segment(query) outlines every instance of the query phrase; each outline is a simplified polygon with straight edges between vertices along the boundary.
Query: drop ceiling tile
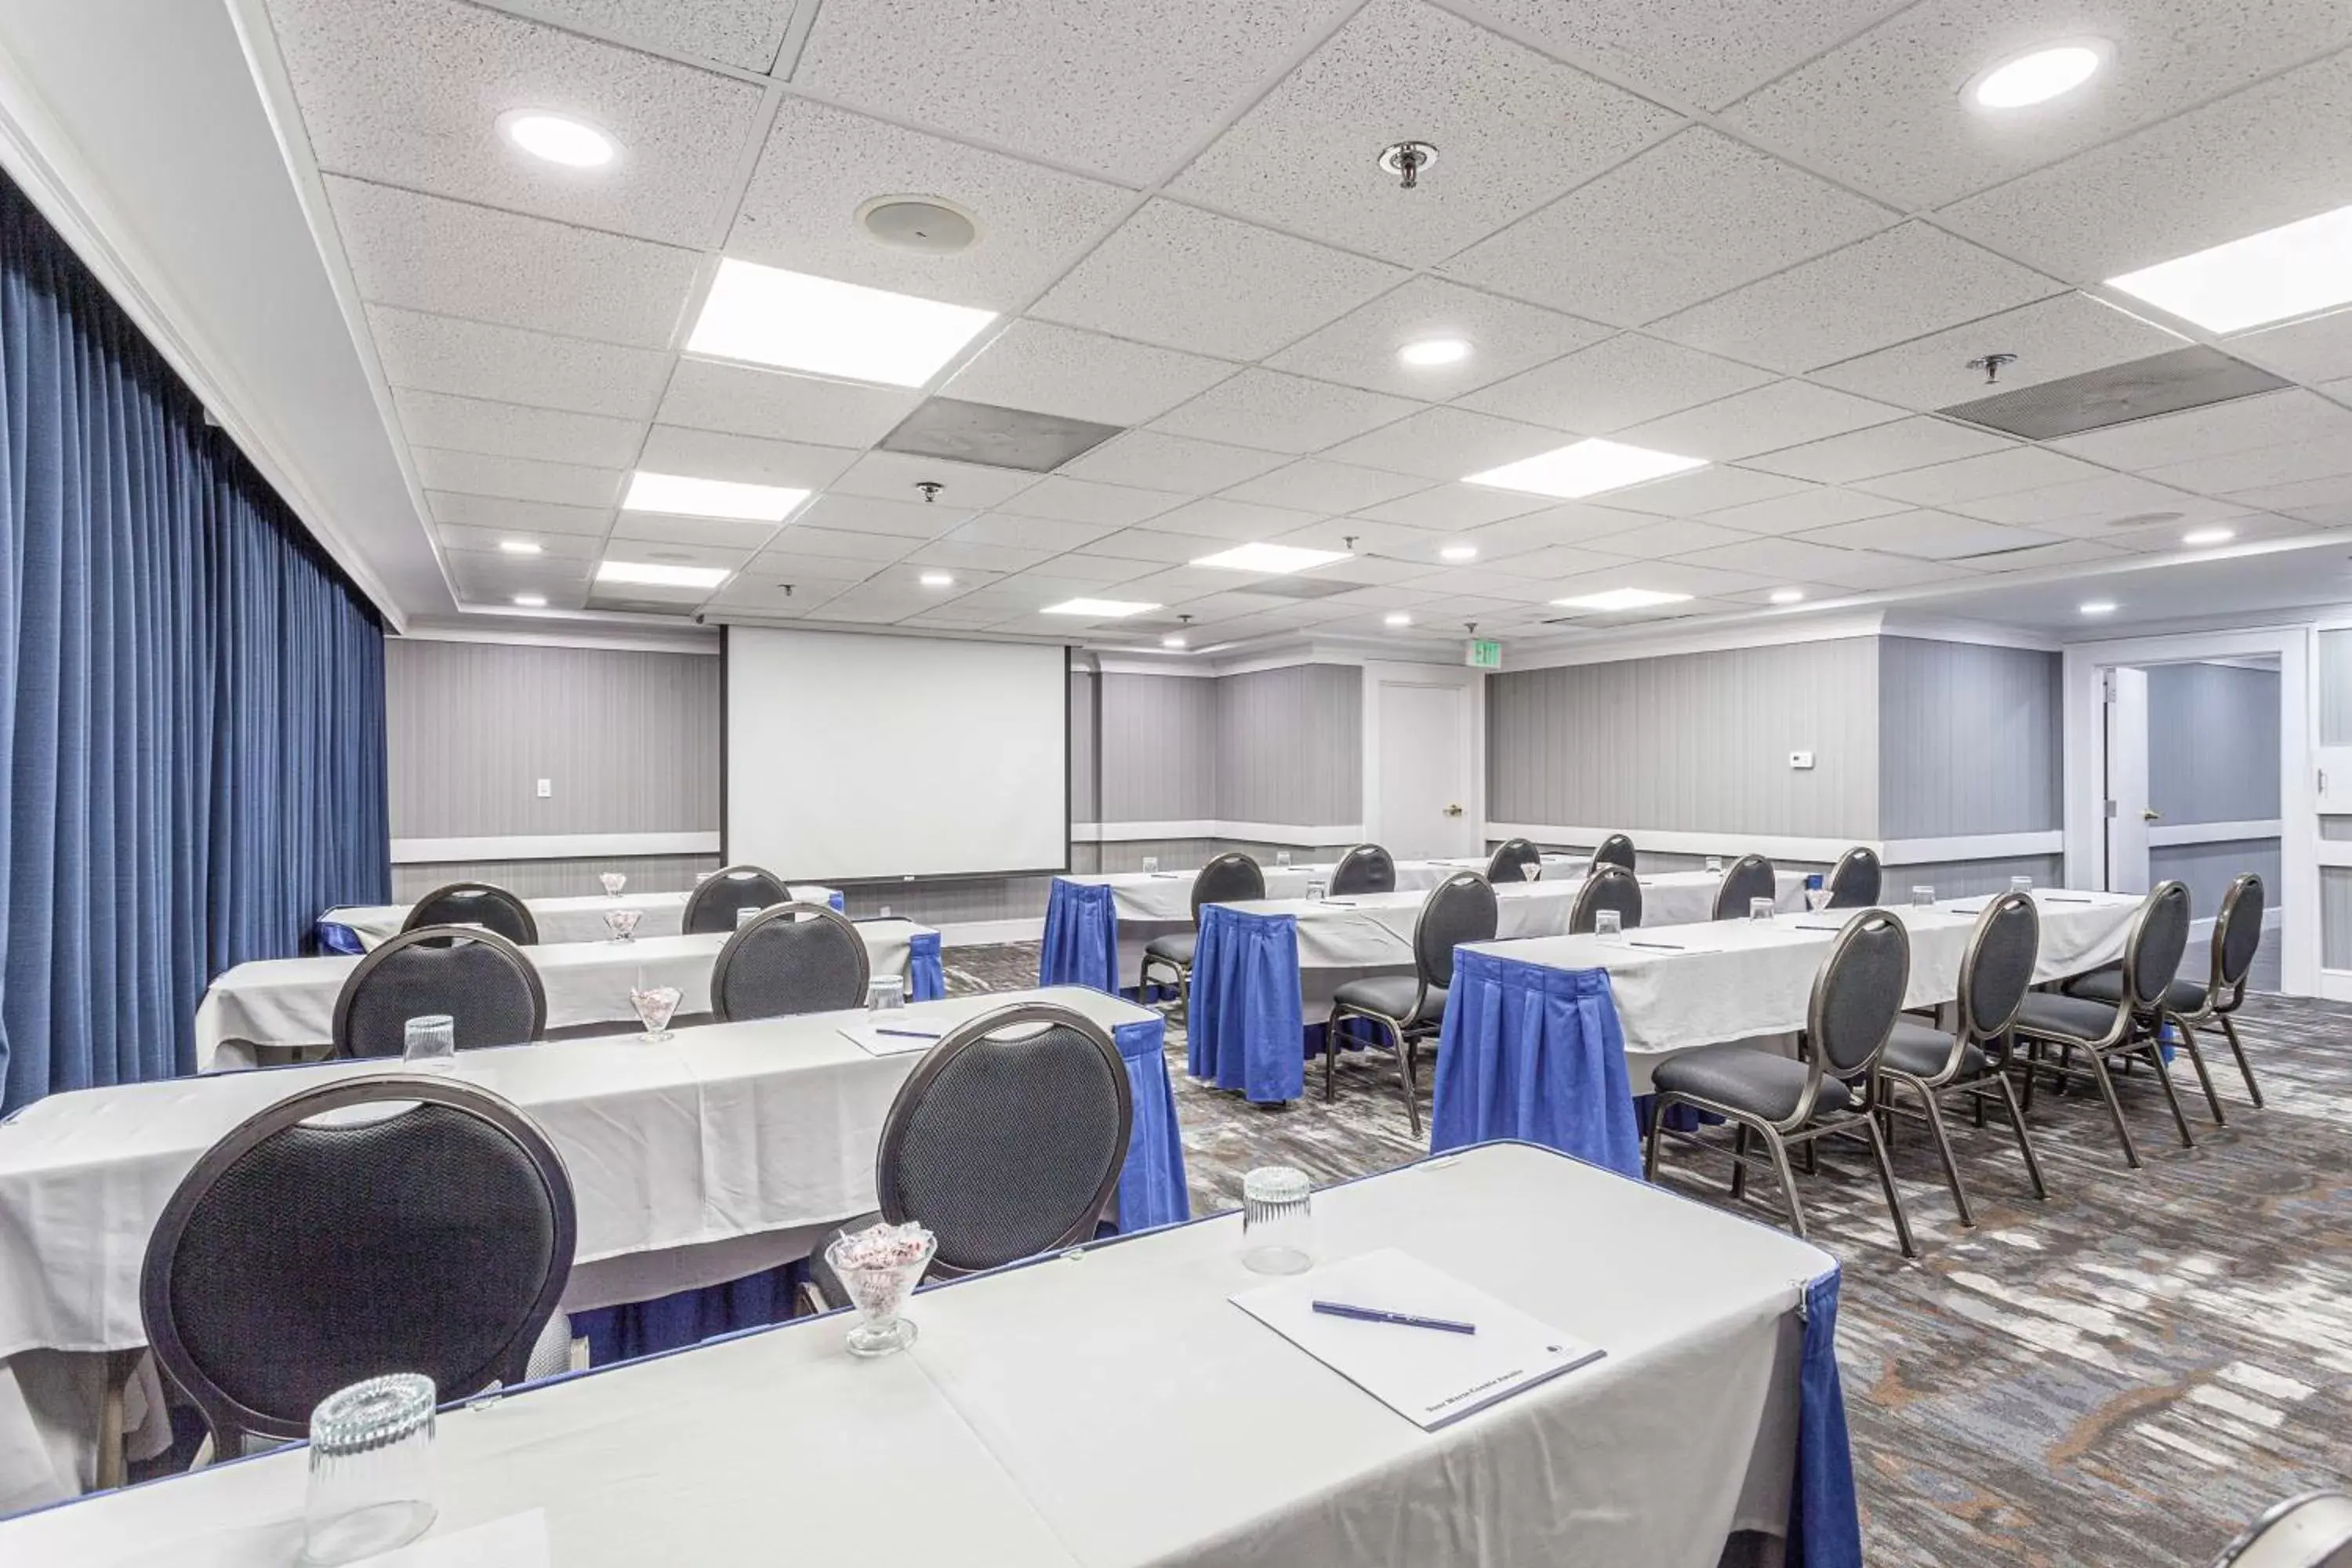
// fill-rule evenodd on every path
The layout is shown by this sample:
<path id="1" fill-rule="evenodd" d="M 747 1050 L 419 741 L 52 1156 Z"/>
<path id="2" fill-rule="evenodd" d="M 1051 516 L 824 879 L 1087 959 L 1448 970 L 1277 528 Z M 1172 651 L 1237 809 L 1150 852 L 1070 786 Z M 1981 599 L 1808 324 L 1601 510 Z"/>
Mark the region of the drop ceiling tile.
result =
<path id="1" fill-rule="evenodd" d="M 1735 124 L 1907 207 L 1939 206 L 2352 40 L 2352 16 L 2329 0 L 2276 0 L 2249 6 L 2206 0 L 2111 0 L 2059 13 L 2011 0 L 1926 0 L 1761 89 L 1726 115 Z M 2084 35 L 2114 39 L 2121 57 L 2084 89 L 2007 117 L 1987 114 L 1964 100 L 1961 89 L 1985 67 L 2058 40 Z"/>
<path id="2" fill-rule="evenodd" d="M 1071 580 L 1083 581 L 1097 586 L 1109 586 L 1128 583 L 1154 570 L 1153 563 L 1131 559 L 1102 555 L 1081 551 L 1058 556 L 1054 560 L 1053 568 L 1056 575 Z"/>
<path id="3" fill-rule="evenodd" d="M 1013 547 L 1024 550 L 1057 552 L 1079 549 L 1091 541 L 1118 531 L 1117 525 L 1077 522 L 993 512 L 984 514 L 943 536 L 948 542 Z"/>
<path id="4" fill-rule="evenodd" d="M 751 550 L 761 548 L 775 536 L 777 524 L 733 519 L 691 517 L 646 512 L 618 513 L 614 522 L 614 536 L 728 549 Z"/>
<path id="5" fill-rule="evenodd" d="M 1853 550 L 1846 552 L 1853 559 L 1840 563 L 1838 586 L 1859 592 L 1875 592 L 1973 581 L 1979 574 L 1968 565 L 1948 562 L 1915 558 L 1865 550 Z"/>
<path id="6" fill-rule="evenodd" d="M 1508 572 L 1554 587 L 1559 582 L 1625 563 L 1623 553 L 1565 545 L 1555 545 L 1507 557 Z"/>
<path id="7" fill-rule="evenodd" d="M 1576 574 L 1562 574 L 1557 582 L 1517 574 L 1466 568 L 1454 568 L 1412 578 L 1407 585 L 1453 595 L 1468 595 L 1508 604 L 1545 604 L 1560 594 L 1564 584 L 1573 581 Z M 1624 564 L 1621 560 L 1601 556 L 1592 564 L 1601 569 Z"/>
<path id="8" fill-rule="evenodd" d="M 2238 492 L 2233 499 L 2243 505 L 2286 512 L 2301 517 L 2323 511 L 2334 512 L 2352 504 L 2352 475 L 2336 474 Z M 2314 518 L 2334 526 L 2339 525 L 2331 520 Z"/>
<path id="9" fill-rule="evenodd" d="M 2137 527 L 2084 531 L 2082 535 L 2120 551 L 2141 554 L 2169 554 L 2184 550 L 2182 536 L 2189 525 L 2184 520 Z M 2242 513 L 2210 520 L 2226 523 L 2237 542 L 2247 542 L 2263 539 L 2291 537 L 2311 531 L 2309 523 L 2290 518 L 2273 518 Z"/>
<path id="10" fill-rule="evenodd" d="M 1770 374 L 1677 344 L 1625 332 L 1464 397 L 1460 405 L 1578 435 L 1599 436 L 1765 384 L 1774 379 Z"/>
<path id="11" fill-rule="evenodd" d="M 663 535 L 633 536 L 617 534 L 606 544 L 605 560 L 738 569 L 751 560 L 755 546 L 750 542 L 738 546 L 685 542 Z M 632 590 L 643 584 L 626 584 Z"/>
<path id="12" fill-rule="evenodd" d="M 1769 585 L 1768 582 L 1750 574 L 1701 566 L 1680 561 L 1631 563 L 1577 576 L 1555 585 L 1554 597 L 1588 595 L 1617 587 L 1630 586 L 1687 594 L 1696 596 L 1740 592 Z M 1583 612 L 1601 616 L 1615 618 L 1610 612 Z"/>
<path id="13" fill-rule="evenodd" d="M 1456 479 L 1562 446 L 1557 432 L 1449 406 L 1424 409 L 1374 432 L 1328 448 L 1321 455 L 1328 458 L 1441 479 Z"/>
<path id="14" fill-rule="evenodd" d="M 1480 549 L 1480 560 L 1488 563 L 1540 550 L 1583 543 L 1591 539 L 1625 531 L 1644 520 L 1646 515 L 1580 503 L 1566 503 L 1470 530 L 1458 536 Z"/>
<path id="15" fill-rule="evenodd" d="M 874 112 L 913 118 L 932 128 L 1141 185 L 1158 178 L 1280 65 L 1296 55 L 1343 7 L 1313 0 L 1192 0 L 1181 5 L 1114 5 L 1074 9 L 1059 5 L 971 5 L 968 0 L 826 0 L 793 76 L 795 84 Z"/>
<path id="16" fill-rule="evenodd" d="M 850 449 L 755 437 L 657 424 L 650 431 L 636 467 L 646 471 L 816 490 L 838 479 L 857 456 Z"/>
<path id="17" fill-rule="evenodd" d="M 1841 484 L 2006 449 L 2017 444 L 1979 428 L 1941 419 L 1916 416 L 1748 458 L 1748 466 L 1825 483 Z"/>
<path id="18" fill-rule="evenodd" d="M 1284 459 L 1277 454 L 1148 431 L 1130 430 L 1065 464 L 1063 472 L 1072 478 L 1195 494 L 1223 489 L 1281 466 Z"/>
<path id="19" fill-rule="evenodd" d="M 1251 218 L 1411 266 L 1432 264 L 1616 162 L 1681 122 L 1676 115 L 1418 0 L 1372 0 L 1177 177 L 1171 189 Z M 1409 193 L 1373 159 L 1389 136 L 1368 141 L 1366 128 L 1401 127 L 1440 149 L 1437 162 Z"/>
<path id="20" fill-rule="evenodd" d="M 656 416 L 665 425 L 823 446 L 862 448 L 882 438 L 923 400 L 920 392 L 832 380 L 688 357 L 679 360 Z"/>
<path id="21" fill-rule="evenodd" d="M 1707 514 L 1706 521 L 1748 533 L 1788 534 L 1906 510 L 1905 502 L 1831 487 L 1811 487 L 1784 496 L 1727 508 Z"/>
<path id="22" fill-rule="evenodd" d="M 795 10 L 795 0 L 664 0 L 651 5 L 641 0 L 530 0 L 520 6 L 511 0 L 486 0 L 502 8 L 529 9 L 554 21 L 603 29 L 668 52 L 695 55 L 764 74 L 773 65 Z"/>
<path id="23" fill-rule="evenodd" d="M 1171 510 L 1188 499 L 1181 494 L 1098 483 L 1056 475 L 1047 476 L 1006 504 L 1008 510 L 1024 517 L 1067 521 L 1114 529 L 1137 524 Z"/>
<path id="24" fill-rule="evenodd" d="M 1590 541 L 1595 549 L 1624 557 L 1650 560 L 1678 556 L 1740 542 L 1748 537 L 1737 531 L 1699 521 L 1670 518 L 1643 518 L 1635 527 L 1623 532 L 1601 535 Z"/>
<path id="25" fill-rule="evenodd" d="M 807 528 L 898 538 L 901 549 L 912 549 L 913 542 L 938 537 L 969 521 L 975 513 L 968 508 L 846 493 L 837 489 L 815 496 L 793 515 L 789 525 L 794 531 Z"/>
<path id="26" fill-rule="evenodd" d="M 1358 509 L 1356 515 L 1374 521 L 1436 531 L 1469 529 L 1543 510 L 1552 504 L 1549 498 L 1454 482 L 1426 489 L 1412 494 Z"/>
<path id="27" fill-rule="evenodd" d="M 901 559 L 927 542 L 900 535 L 864 530 L 838 528 L 796 520 L 776 533 L 770 549 L 797 557 L 885 563 Z"/>
<path id="28" fill-rule="evenodd" d="M 1848 580 L 1848 572 L 1869 574 L 1864 553 L 1798 539 L 1761 538 L 1746 540 L 1699 552 L 1684 558 L 1686 563 L 1746 573 L 1787 583 L 1812 583 L 1850 590 L 1865 586 Z"/>
<path id="29" fill-rule="evenodd" d="M 1223 492 L 1229 499 L 1289 507 L 1326 514 L 1356 511 L 1431 488 L 1425 477 L 1400 475 L 1308 458 L 1232 487 Z"/>
<path id="30" fill-rule="evenodd" d="M 831 485 L 831 489 L 846 494 L 909 503 L 919 498 L 918 483 L 937 483 L 943 487 L 936 501 L 922 504 L 968 511 L 1001 506 L 1039 481 L 1035 473 L 881 451 L 870 451 L 856 458 Z"/>
<path id="31" fill-rule="evenodd" d="M 1790 371 L 1807 371 L 2022 304 L 2058 290 L 2055 281 L 1916 221 L 1735 290 L 1656 323 L 1657 333 L 1690 346 Z"/>
<path id="32" fill-rule="evenodd" d="M 1073 268 L 1031 310 L 1041 318 L 1171 347 L 1254 361 L 1335 320 L 1406 277 L 1394 267 L 1162 199 L 1152 200 Z"/>
<path id="33" fill-rule="evenodd" d="M 2352 473 L 2352 441 L 2339 438 L 2288 442 L 2148 469 L 2146 478 L 2201 494 L 2241 496 L 2247 492 Z"/>
<path id="34" fill-rule="evenodd" d="M 692 247 L 712 246 L 725 232 L 735 171 L 758 121 L 762 90 L 738 79 L 452 0 L 268 0 L 271 21 L 317 163 L 322 170 L 638 237 Z M 597 126 L 619 144 L 621 154 L 599 170 L 563 169 L 527 154 L 508 141 L 496 123 L 507 110 L 556 110 Z"/>
<path id="35" fill-rule="evenodd" d="M 1145 423 L 1232 375 L 1238 367 L 1230 363 L 1029 319 L 1013 321 L 943 387 L 944 394 L 965 400 L 1128 426 Z"/>
<path id="36" fill-rule="evenodd" d="M 2140 471 L 2291 442 L 2332 440 L 2352 444 L 2352 411 L 2305 389 L 2291 388 L 2053 440 L 2053 447 L 2114 468 Z"/>
<path id="37" fill-rule="evenodd" d="M 696 252 L 331 175 L 324 182 L 359 292 L 366 300 L 594 340 L 660 348 L 672 343 L 701 259 Z"/>
<path id="38" fill-rule="evenodd" d="M 1606 335 L 1606 329 L 1566 315 L 1424 275 L 1411 280 L 1295 343 L 1266 362 L 1270 368 L 1414 398 L 1441 402 L 1578 349 Z M 1401 363 L 1397 352 L 1409 343 L 1441 338 L 1461 339 L 1472 347 L 1468 357 L 1450 365 L 1415 366 Z"/>
<path id="39" fill-rule="evenodd" d="M 1018 309 L 1061 273 L 1131 199 L 1122 189 L 800 99 L 785 96 L 727 242 L 728 254 L 765 264 L 928 299 L 1002 311 Z M 977 241 L 959 253 L 929 255 L 884 245 L 863 228 L 858 213 L 876 196 L 901 194 L 942 198 L 976 219 Z"/>
<path id="40" fill-rule="evenodd" d="M 1265 541 L 1317 520 L 1310 514 L 1286 509 L 1255 505 L 1213 497 L 1190 502 L 1153 520 L 1153 528 L 1172 533 L 1231 541 Z"/>
<path id="41" fill-rule="evenodd" d="M 402 429 L 411 446 L 432 447 L 610 468 L 631 466 L 646 428 L 638 421 L 479 400 L 403 388 L 394 394 Z"/>
<path id="42" fill-rule="evenodd" d="M 622 475 L 618 470 L 419 447 L 411 449 L 421 485 L 425 489 L 457 491 L 489 497 L 590 508 L 608 508 L 616 503 Z"/>
<path id="43" fill-rule="evenodd" d="M 2059 453 L 2031 446 L 2017 446 L 1978 456 L 1855 481 L 1854 488 L 1925 506 L 1936 506 L 2105 476 L 2105 470 Z"/>
<path id="44" fill-rule="evenodd" d="M 367 308 L 368 323 L 390 385 L 638 420 L 648 419 L 659 402 L 673 359 L 667 352 L 632 348 L 375 305 Z"/>
<path id="45" fill-rule="evenodd" d="M 1029 549 L 963 540 L 960 533 L 925 544 L 906 559 L 919 565 L 1011 573 L 1043 564 L 1057 552 L 1040 549 Z"/>
<path id="46" fill-rule="evenodd" d="M 425 489 L 425 498 L 429 512 L 437 522 L 478 528 L 519 531 L 530 533 L 560 533 L 602 538 L 609 530 L 614 514 L 612 506 L 583 507 Z"/>
<path id="47" fill-rule="evenodd" d="M 2226 340 L 2221 346 L 2231 353 L 2294 380 L 2315 385 L 2352 376 L 2352 308 L 2320 317 L 2247 333 Z M 2332 393 L 2341 398 L 2347 394 L 2338 387 Z"/>
<path id="48" fill-rule="evenodd" d="M 1945 509 L 1992 521 L 2013 523 L 2071 536 L 2100 538 L 2118 530 L 2116 524 L 2136 520 L 2168 531 L 2177 544 L 2179 533 L 2190 528 L 2242 516 L 2251 507 L 2241 500 L 2218 500 L 2161 486 L 2137 476 L 2116 475 L 2098 479 L 1949 504 Z"/>
<path id="49" fill-rule="evenodd" d="M 1087 548 L 1088 554 L 1126 558 L 1164 564 L 1183 563 L 1228 547 L 1230 541 L 1172 533 L 1146 529 L 1129 529 L 1091 542 Z"/>
<path id="50" fill-rule="evenodd" d="M 1151 427 L 1164 433 L 1297 455 L 1318 451 L 1391 423 L 1426 405 L 1361 389 L 1254 368 L 1246 369 L 1160 417 Z"/>
<path id="51" fill-rule="evenodd" d="M 1380 574 L 1367 579 L 1357 568 L 1374 556 L 1422 563 L 1422 570 L 1437 563 L 1436 551 L 1453 538 L 1396 524 L 1378 523 L 1356 517 L 1320 518 L 1273 537 L 1279 542 L 1309 548 L 1349 552 L 1360 557 L 1358 562 L 1318 570 L 1357 580 L 1382 580 Z"/>
<path id="52" fill-rule="evenodd" d="M 494 551 L 467 550 L 453 547 L 445 552 L 444 560 L 459 586 L 474 596 L 503 599 L 517 592 L 542 591 L 552 595 L 557 589 L 584 590 L 593 575 L 594 563 L 603 556 L 601 545 L 583 556 L 557 559 L 541 558 L 526 561 Z"/>
<path id="53" fill-rule="evenodd" d="M 1442 268 L 1447 275 L 1577 314 L 1623 326 L 1640 325 L 1886 228 L 1900 216 L 1705 128 L 1693 127 L 1456 256 Z"/>
<path id="54" fill-rule="evenodd" d="M 603 552 L 602 531 L 594 535 L 441 524 L 436 531 L 446 550 L 499 556 L 520 570 L 532 563 L 597 559 Z M 512 555 L 501 550 L 501 545 L 509 542 L 533 543 L 541 547 L 538 554 Z"/>
<path id="55" fill-rule="evenodd" d="M 2186 346 L 2189 340 L 2089 296 L 2073 291 L 1818 370 L 1813 380 L 1920 411 L 1937 409 L 2155 355 Z M 1969 362 L 1991 353 L 2013 353 L 2017 362 L 2001 367 L 1998 386 L 1987 385 L 1983 371 L 1969 368 Z"/>
<path id="56" fill-rule="evenodd" d="M 2057 276 L 2085 283 L 2111 278 L 2343 205 L 2352 195 L 2352 141 L 2338 133 L 2352 114 L 2352 50 L 2288 73 L 1954 205 L 1938 216 L 1959 230 Z M 2241 17 L 2242 6 L 2215 6 L 2217 16 Z M 2352 19 L 2352 11 L 2337 5 L 2339 18 Z"/>
<path id="57" fill-rule="evenodd" d="M 1897 420 L 1903 410 L 1798 380 L 1782 380 L 1625 429 L 1612 438 L 1639 447 L 1717 461 L 1727 461 Z"/>
<path id="58" fill-rule="evenodd" d="M 1883 16 L 1901 9 L 1905 0 L 1810 0 L 1803 5 L 1759 5 L 1748 0 L 1587 0 L 1569 6 L 1553 0 L 1481 0 L 1481 11 L 1537 46 L 1574 60 L 1591 60 L 1606 70 L 1706 108 L 1719 108 Z"/>
<path id="59" fill-rule="evenodd" d="M 1801 536 L 1809 542 L 1858 550 L 1873 550 L 1926 560 L 1967 562 L 1999 552 L 2056 542 L 2052 535 L 1924 509 L 1836 525 Z"/>
<path id="60" fill-rule="evenodd" d="M 2069 538 L 2050 543 L 2021 548 L 1993 556 L 1971 560 L 1969 564 L 1989 574 L 1995 574 L 2106 563 L 2125 559 L 2130 552 L 2101 542 L 2082 538 Z"/>
<path id="61" fill-rule="evenodd" d="M 1717 465 L 1625 489 L 1606 492 L 1598 499 L 1610 508 L 1687 518 L 1794 493 L 1809 488 L 1801 481 L 1744 468 Z"/>

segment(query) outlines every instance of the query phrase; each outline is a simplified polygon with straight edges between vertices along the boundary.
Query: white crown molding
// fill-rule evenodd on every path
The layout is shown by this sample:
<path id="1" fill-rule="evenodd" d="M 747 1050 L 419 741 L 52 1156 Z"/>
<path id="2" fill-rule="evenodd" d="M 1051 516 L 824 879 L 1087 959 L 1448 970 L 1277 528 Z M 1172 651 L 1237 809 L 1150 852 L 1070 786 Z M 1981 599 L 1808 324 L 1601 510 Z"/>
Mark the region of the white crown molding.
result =
<path id="1" fill-rule="evenodd" d="M 397 865 L 535 859 L 606 858 L 690 855 L 719 855 L 720 836 L 714 832 L 556 835 L 522 835 L 437 838 L 396 838 L 391 841 L 391 861 Z"/>
<path id="2" fill-rule="evenodd" d="M 1772 624 L 1744 624 L 1627 636 L 1592 643 L 1575 643 L 1533 649 L 1514 658 L 1514 645 L 1506 640 L 1504 673 L 1525 670 L 1874 637 L 1880 634 L 1885 617 L 1878 611 L 1793 620 Z"/>
<path id="3" fill-rule="evenodd" d="M 2051 652 L 2059 651 L 2064 645 L 2060 637 L 2040 631 L 1959 618 L 1920 614 L 1897 609 L 1889 611 L 1883 618 L 1881 635 L 1885 636 Z"/>
<path id="4" fill-rule="evenodd" d="M 585 624 L 574 629 L 529 630 L 508 627 L 412 624 L 403 634 L 404 640 L 567 647 L 607 651 L 635 651 L 687 654 L 717 658 L 722 651 L 722 641 L 713 628 L 681 628 L 674 632 L 621 631 L 601 632 Z"/>

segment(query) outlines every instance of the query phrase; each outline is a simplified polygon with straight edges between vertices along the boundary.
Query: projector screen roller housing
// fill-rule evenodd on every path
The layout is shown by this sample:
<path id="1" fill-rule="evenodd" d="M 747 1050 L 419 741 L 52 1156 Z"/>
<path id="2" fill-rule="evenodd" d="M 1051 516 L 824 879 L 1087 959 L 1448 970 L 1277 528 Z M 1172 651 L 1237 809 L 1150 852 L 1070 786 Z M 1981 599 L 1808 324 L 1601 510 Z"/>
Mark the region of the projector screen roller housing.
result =
<path id="1" fill-rule="evenodd" d="M 733 626 L 725 631 L 725 853 L 730 862 L 759 864 L 788 879 L 824 882 L 1066 870 L 1068 838 L 1068 651 L 1064 647 Z"/>

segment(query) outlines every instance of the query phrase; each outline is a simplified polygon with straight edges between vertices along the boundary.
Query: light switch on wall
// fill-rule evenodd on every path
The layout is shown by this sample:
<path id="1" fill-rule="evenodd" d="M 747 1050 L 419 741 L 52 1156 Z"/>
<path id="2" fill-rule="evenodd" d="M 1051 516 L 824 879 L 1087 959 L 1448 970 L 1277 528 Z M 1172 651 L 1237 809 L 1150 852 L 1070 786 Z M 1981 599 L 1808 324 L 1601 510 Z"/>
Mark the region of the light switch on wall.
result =
<path id="1" fill-rule="evenodd" d="M 1790 754 L 1790 765 L 1792 769 L 1802 770 L 1809 770 L 1813 768 L 1815 764 L 1814 752 L 1811 751 L 1792 751 Z"/>
<path id="2" fill-rule="evenodd" d="M 546 799 L 551 797 L 551 780 L 548 778 L 541 778 L 537 780 L 536 794 L 539 798 Z"/>

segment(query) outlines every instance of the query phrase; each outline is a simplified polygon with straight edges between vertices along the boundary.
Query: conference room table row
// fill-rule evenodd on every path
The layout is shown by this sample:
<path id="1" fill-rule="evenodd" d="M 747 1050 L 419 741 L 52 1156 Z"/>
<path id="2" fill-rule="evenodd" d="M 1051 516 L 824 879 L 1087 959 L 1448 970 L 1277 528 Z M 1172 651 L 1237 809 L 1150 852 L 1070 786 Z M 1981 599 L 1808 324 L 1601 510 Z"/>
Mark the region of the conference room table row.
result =
<path id="1" fill-rule="evenodd" d="M 1778 1231 L 1522 1143 L 1435 1158 L 1315 1194 L 1313 1255 L 1326 1264 L 1390 1248 L 1601 1351 L 1601 1357 L 1427 1432 L 1231 1300 L 1268 1281 L 1243 1267 L 1236 1214 L 1087 1247 L 919 1292 L 906 1310 L 921 1332 L 909 1350 L 870 1363 L 846 1353 L 842 1315 L 802 1321 L 442 1411 L 436 1441 L 437 1519 L 410 1562 L 579 1568 L 778 1561 L 896 1567 L 1393 1563 L 1429 1568 L 1547 1562 L 1715 1568 L 1733 1531 L 1797 1536 L 1789 1561 L 1811 1568 L 1859 1564 L 1859 1530 L 1833 1342 L 1838 1273 L 1832 1258 Z M 293 1562 L 300 1545 L 306 1458 L 294 1448 L 0 1522 L 0 1562 L 215 1568 Z M 1412 1333 L 1375 1323 L 1342 1331 Z"/>
<path id="2" fill-rule="evenodd" d="M 198 1068 L 207 1072 L 247 1068 L 291 1056 L 316 1055 L 331 1047 L 335 1000 L 362 958 L 335 954 L 313 957 L 251 961 L 226 971 L 209 986 L 195 1016 L 194 1031 Z M 524 949 L 545 990 L 550 1030 L 636 1022 L 631 990 L 667 985 L 680 991 L 679 1016 L 708 1014 L 715 961 L 731 932 L 539 943 Z M 906 981 L 910 1000 L 931 1000 L 945 994 L 940 932 L 899 919 L 870 919 L 856 921 L 874 976 L 898 975 Z"/>
<path id="3" fill-rule="evenodd" d="M 511 1100 L 543 1128 L 563 1158 L 574 1187 L 580 1238 L 564 1310 L 576 1312 L 723 1283 L 804 1257 L 824 1226 L 873 1209 L 879 1134 L 895 1094 L 929 1042 L 878 1056 L 854 1031 L 869 1016 L 861 1010 L 677 1029 L 658 1044 L 633 1033 L 459 1053 L 453 1074 Z M 0 1363 L 32 1352 L 107 1353 L 144 1345 L 138 1284 L 145 1244 L 167 1200 L 196 1160 L 234 1126 L 278 1100 L 320 1084 L 400 1068 L 397 1061 L 333 1061 L 64 1092 L 33 1102 L 0 1126 Z M 939 1030 L 1013 1003 L 1047 1000 L 1075 1008 L 1111 1030 L 1125 1062 L 1134 1101 L 1133 1134 L 1116 1195 L 1118 1225 L 1130 1231 L 1189 1217 L 1182 1153 L 1159 1014 L 1093 990 L 1064 988 L 918 1003 L 892 1019 Z M 0 1461 L 23 1467 L 65 1452 L 88 1485 L 87 1374 L 27 1389 L 1 1369 Z M 0 1509 L 46 1484 L 70 1496 L 70 1475 L 0 1476 Z"/>
<path id="4" fill-rule="evenodd" d="M 531 898 L 525 900 L 544 943 L 585 942 L 610 937 L 606 916 L 616 910 L 635 910 L 640 918 L 635 930 L 640 936 L 678 935 L 683 931 L 683 913 L 691 892 L 684 890 L 632 892 L 625 889 L 621 895 L 590 894 Z M 314 922 L 314 932 L 324 951 L 355 955 L 372 950 L 403 930 L 414 904 L 341 906 L 325 910 Z M 845 910 L 842 891 L 821 884 L 790 885 L 791 900 Z"/>

